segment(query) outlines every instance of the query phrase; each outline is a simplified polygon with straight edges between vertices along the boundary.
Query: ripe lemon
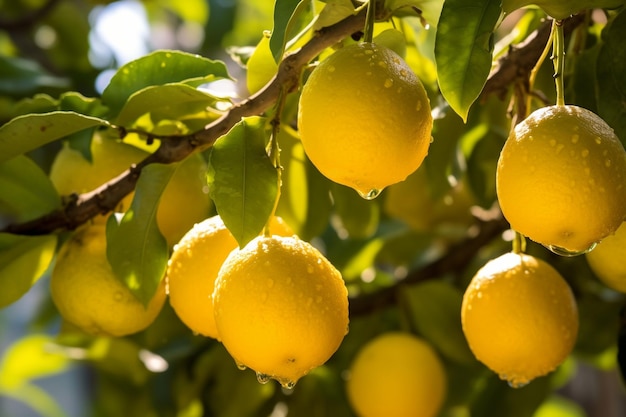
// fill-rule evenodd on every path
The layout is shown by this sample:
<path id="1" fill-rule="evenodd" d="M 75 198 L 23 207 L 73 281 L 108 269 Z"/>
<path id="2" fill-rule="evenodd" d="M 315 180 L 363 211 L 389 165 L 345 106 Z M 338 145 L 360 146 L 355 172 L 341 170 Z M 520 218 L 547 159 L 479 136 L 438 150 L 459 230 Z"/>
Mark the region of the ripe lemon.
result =
<path id="1" fill-rule="evenodd" d="M 224 224 L 220 216 L 216 215 L 197 224 L 174 246 L 173 252 L 168 263 L 167 276 L 167 284 L 170 303 L 179 318 L 193 331 L 202 335 L 214 338 L 218 337 L 214 316 L 212 295 L 214 288 L 214 284 L 220 268 L 226 258 L 237 246 L 237 242 Z M 283 236 L 293 235 L 292 229 L 279 217 L 273 217 L 269 227 L 271 233 Z"/>
<path id="2" fill-rule="evenodd" d="M 535 241 L 553 249 L 557 253 L 568 255 L 583 253 L 617 229 L 626 216 L 626 151 L 613 131 L 600 117 L 585 109 L 571 105 L 558 105 L 541 108 L 517 125 L 507 140 L 501 152 L 497 167 L 496 183 L 498 199 L 503 213 L 511 227 Z"/>
<path id="3" fill-rule="evenodd" d="M 622 223 L 615 233 L 607 237 L 598 244 L 594 250 L 586 254 L 586 258 L 590 267 L 596 276 L 605 284 L 609 287 L 619 292 L 626 293 L 626 223 Z"/>
<path id="4" fill-rule="evenodd" d="M 325 363 L 338 348 L 347 331 L 348 321 L 348 307 L 347 290 L 341 275 L 327 259 L 314 247 L 296 237 L 272 237 L 257 237 L 242 249 L 233 251 L 227 258 L 219 272 L 213 293 L 214 311 L 218 334 L 225 347 L 240 367 L 246 366 L 256 371 L 259 382 L 267 382 L 271 377 L 286 387 L 291 387 L 312 369 Z"/>
<path id="5" fill-rule="evenodd" d="M 308 157 L 321 173 L 333 181 L 351 187 L 367 198 L 374 198 L 385 187 L 403 180 L 420 166 L 428 152 L 433 124 L 428 96 L 421 82 L 402 58 L 388 48 L 370 43 L 360 43 L 346 46 L 338 50 L 320 63 L 312 72 L 303 88 L 299 103 L 298 124 L 304 149 Z"/>
<path id="6" fill-rule="evenodd" d="M 508 253 L 490 261 L 477 272 L 465 292 L 462 305 L 462 325 L 465 336 L 476 358 L 514 387 L 521 386 L 540 376 L 546 375 L 563 362 L 573 348 L 578 333 L 578 312 L 575 299 L 567 283 L 556 270 L 544 261 L 526 254 Z"/>
<path id="7" fill-rule="evenodd" d="M 435 352 L 427 342 L 413 335 L 399 332 L 391 332 L 380 335 L 363 346 L 355 358 L 350 369 L 350 375 L 346 387 L 349 401 L 358 417 L 433 417 L 438 415 L 446 395 L 447 379 L 443 365 Z"/>
<path id="8" fill-rule="evenodd" d="M 66 144 L 58 153 L 51 167 L 50 178 L 58 192 L 62 195 L 78 194 L 90 191 L 121 174 L 132 165 L 144 159 L 149 154 L 142 150 L 111 138 L 104 137 L 97 132 L 91 142 L 92 162 L 87 161 L 80 152 L 71 148 Z M 200 155 L 193 155 L 180 164 L 163 193 L 157 213 L 157 222 L 162 233 L 166 238 L 170 246 L 176 243 L 193 224 L 206 218 L 212 206 L 205 187 L 206 164 Z M 115 211 L 123 212 L 130 207 L 134 193 L 130 193 L 122 201 Z M 101 215 L 93 220 L 98 223 L 104 223 L 109 215 Z"/>
<path id="9" fill-rule="evenodd" d="M 122 336 L 138 332 L 149 326 L 154 320 L 164 304 L 166 295 L 164 282 L 146 308 L 115 275 L 106 257 L 106 244 L 105 225 L 95 224 L 78 231 L 67 241 L 59 252 L 50 282 L 52 299 L 64 319 L 89 334 L 95 335 Z"/>

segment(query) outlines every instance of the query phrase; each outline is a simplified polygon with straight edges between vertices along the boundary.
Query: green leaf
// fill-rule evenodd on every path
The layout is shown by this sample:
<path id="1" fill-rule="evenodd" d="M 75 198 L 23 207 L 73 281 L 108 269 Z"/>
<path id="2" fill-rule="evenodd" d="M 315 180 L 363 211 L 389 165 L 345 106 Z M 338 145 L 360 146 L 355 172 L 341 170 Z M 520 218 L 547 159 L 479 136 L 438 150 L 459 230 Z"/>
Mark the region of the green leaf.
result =
<path id="1" fill-rule="evenodd" d="M 615 131 L 622 143 L 626 144 L 626 108 L 624 104 L 626 100 L 626 52 L 623 41 L 626 36 L 626 12 L 620 12 L 602 33 L 604 42 L 601 47 L 597 61 L 596 70 L 596 78 L 598 85 L 598 113 Z"/>
<path id="2" fill-rule="evenodd" d="M 487 79 L 491 68 L 494 45 L 494 32 L 501 14 L 500 0 L 478 0 L 470 2 L 463 0 L 445 0 L 439 21 L 435 43 L 435 55 L 437 66 L 439 84 L 442 94 L 456 113 L 466 120 L 469 108 L 479 95 Z"/>
<path id="3" fill-rule="evenodd" d="M 13 94 L 17 95 L 29 93 L 43 87 L 47 87 L 66 88 L 69 84 L 67 79 L 54 76 L 45 71 L 39 64 L 33 61 L 15 57 L 9 57 L 0 55 L 0 92 L 4 94 Z"/>
<path id="4" fill-rule="evenodd" d="M 411 313 L 412 320 L 418 332 L 431 342 L 444 356 L 458 363 L 467 364 L 475 363 L 475 359 L 467 344 L 462 330 L 460 314 L 462 295 L 458 290 L 447 283 L 440 280 L 430 280 L 413 286 L 407 287 L 404 291 Z"/>
<path id="5" fill-rule="evenodd" d="M 319 14 L 314 24 L 314 30 L 318 30 L 324 27 L 330 26 L 356 13 L 353 3 L 349 0 L 328 0 Z"/>
<path id="6" fill-rule="evenodd" d="M 7 215 L 15 222 L 21 222 L 28 221 L 61 207 L 61 200 L 51 181 L 38 165 L 25 155 L 20 155 L 12 159 L 0 163 L 0 199 L 0 213 Z"/>
<path id="7" fill-rule="evenodd" d="M 274 27 L 270 39 L 270 49 L 276 63 L 281 62 L 287 41 L 292 36 L 296 35 L 298 31 L 304 27 L 303 21 L 310 15 L 311 2 L 308 0 L 276 0 L 274 8 Z"/>
<path id="8" fill-rule="evenodd" d="M 10 389 L 22 386 L 34 379 L 56 374 L 65 370 L 69 363 L 69 359 L 64 355 L 57 351 L 53 350 L 53 342 L 50 336 L 42 334 L 30 334 L 12 344 L 5 354 L 0 365 L 0 386 Z"/>
<path id="9" fill-rule="evenodd" d="M 43 274 L 47 269 L 55 254 L 57 239 L 56 235 L 30 236 L 21 236 L 4 233 L 0 233 L 0 289 L 0 307 L 7 306 L 22 297 Z"/>
<path id="10" fill-rule="evenodd" d="M 534 417 L 586 417 L 586 413 L 579 405 L 572 401 L 557 394 L 553 394 L 540 406 L 533 416 Z"/>
<path id="11" fill-rule="evenodd" d="M 23 153 L 28 152 L 53 141 L 95 126 L 109 126 L 109 123 L 105 120 L 72 112 L 56 111 L 48 113 L 18 116 L 0 127 L 0 162 L 3 162 Z"/>
<path id="12" fill-rule="evenodd" d="M 233 127 L 226 135 L 217 140 L 210 153 L 208 175 L 209 194 L 225 224 L 241 247 L 259 235 L 271 214 L 275 204 L 278 190 L 278 173 L 267 154 L 265 149 L 266 135 L 265 118 L 252 117 L 244 119 Z"/>
<path id="13" fill-rule="evenodd" d="M 178 110 L 181 106 L 189 104 L 194 104 L 198 106 L 198 110 L 214 105 L 217 99 L 211 95 L 185 84 L 165 84 L 167 85 L 149 86 L 131 95 L 117 117 L 117 123 L 124 126 L 129 126 L 141 116 L 147 113 L 157 110 L 162 114 L 171 114 L 170 119 L 175 119 L 178 114 Z"/>
<path id="14" fill-rule="evenodd" d="M 143 169 L 139 178 L 131 206 L 118 223 L 116 216 L 110 216 L 107 223 L 107 257 L 116 275 L 143 304 L 147 306 L 158 288 L 166 270 L 168 255 L 168 246 L 166 240 L 159 230 L 156 219 L 158 204 L 164 190 L 179 164 L 150 164 Z"/>
<path id="15" fill-rule="evenodd" d="M 114 116 L 118 113 L 132 94 L 149 86 L 183 82 L 190 85 L 195 86 L 219 79 L 230 78 L 226 66 L 223 62 L 211 60 L 197 55 L 176 51 L 157 51 L 126 64 L 119 69 L 103 92 L 102 97 L 103 103 L 109 107 Z"/>

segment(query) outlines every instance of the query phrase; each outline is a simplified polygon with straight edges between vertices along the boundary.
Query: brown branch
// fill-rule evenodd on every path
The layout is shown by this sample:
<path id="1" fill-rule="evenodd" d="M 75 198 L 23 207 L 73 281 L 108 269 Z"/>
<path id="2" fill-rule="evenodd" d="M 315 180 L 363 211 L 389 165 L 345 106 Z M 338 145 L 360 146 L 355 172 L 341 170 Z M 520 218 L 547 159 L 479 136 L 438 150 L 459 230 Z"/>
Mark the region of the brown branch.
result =
<path id="1" fill-rule="evenodd" d="M 112 211 L 126 195 L 133 191 L 142 169 L 152 163 L 173 163 L 184 159 L 192 153 L 210 148 L 217 139 L 225 134 L 244 117 L 260 114 L 269 109 L 276 101 L 281 90 L 292 91 L 298 88 L 302 69 L 316 56 L 326 48 L 333 45 L 355 32 L 363 28 L 365 16 L 364 12 L 351 16 L 336 24 L 319 30 L 312 39 L 299 50 L 285 57 L 281 63 L 275 77 L 260 91 L 246 100 L 234 106 L 220 118 L 206 126 L 203 130 L 186 136 L 175 136 L 163 138 L 157 151 L 138 164 L 130 168 L 119 176 L 94 190 L 71 199 L 64 207 L 40 217 L 24 223 L 8 225 L 2 232 L 27 235 L 39 235 L 52 233 L 60 229 L 72 230 L 96 215 Z"/>
<path id="2" fill-rule="evenodd" d="M 525 39 L 522 43 L 511 47 L 507 54 L 501 58 L 489 77 L 481 93 L 481 97 L 484 98 L 491 94 L 495 94 L 503 100 L 508 93 L 511 85 L 518 80 L 527 80 L 530 73 L 536 64 L 541 54 L 545 47 L 549 37 L 551 26 L 551 21 L 547 20 L 544 24 Z M 577 27 L 585 21 L 584 13 L 572 17 L 564 21 L 564 34 L 567 36 Z"/>
<path id="3" fill-rule="evenodd" d="M 349 307 L 350 317 L 369 314 L 373 312 L 396 304 L 400 292 L 405 286 L 415 284 L 426 280 L 439 278 L 450 273 L 457 275 L 462 272 L 477 254 L 479 250 L 509 227 L 507 222 L 503 218 L 499 217 L 496 219 L 478 222 L 478 234 L 469 237 L 449 248 L 441 258 L 409 273 L 407 277 L 393 285 L 369 294 L 360 294 L 350 299 Z"/>

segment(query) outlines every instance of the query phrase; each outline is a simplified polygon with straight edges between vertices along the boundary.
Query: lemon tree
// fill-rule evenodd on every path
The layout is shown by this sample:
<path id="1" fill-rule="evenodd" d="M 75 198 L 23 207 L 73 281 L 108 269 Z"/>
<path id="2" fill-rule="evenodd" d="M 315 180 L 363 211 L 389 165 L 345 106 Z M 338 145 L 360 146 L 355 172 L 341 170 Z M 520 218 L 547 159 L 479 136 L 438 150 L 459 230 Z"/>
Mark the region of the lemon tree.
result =
<path id="1" fill-rule="evenodd" d="M 0 15 L 0 396 L 0 415 L 12 415 L 22 405 L 45 417 L 80 415 L 215 417 L 410 415 L 441 417 L 526 417 L 622 409 L 624 365 L 622 227 L 625 220 L 626 66 L 626 5 L 623 0 L 586 1 L 400 0 L 105 2 L 46 0 L 2 3 Z M 606 387 L 602 400 L 583 397 L 600 379 Z"/>

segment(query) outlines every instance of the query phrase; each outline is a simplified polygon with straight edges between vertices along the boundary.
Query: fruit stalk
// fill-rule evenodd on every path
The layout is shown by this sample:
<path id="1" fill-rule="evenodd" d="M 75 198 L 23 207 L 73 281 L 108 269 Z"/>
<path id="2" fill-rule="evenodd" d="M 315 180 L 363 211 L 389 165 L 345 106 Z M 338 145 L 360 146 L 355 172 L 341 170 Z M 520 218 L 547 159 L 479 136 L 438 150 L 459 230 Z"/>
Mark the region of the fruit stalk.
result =
<path id="1" fill-rule="evenodd" d="M 556 105 L 565 105 L 564 94 L 564 89 L 563 76 L 564 72 L 565 50 L 564 41 L 563 20 L 553 20 L 553 31 L 554 35 L 553 42 L 553 55 L 555 72 L 554 76 L 556 87 Z"/>

